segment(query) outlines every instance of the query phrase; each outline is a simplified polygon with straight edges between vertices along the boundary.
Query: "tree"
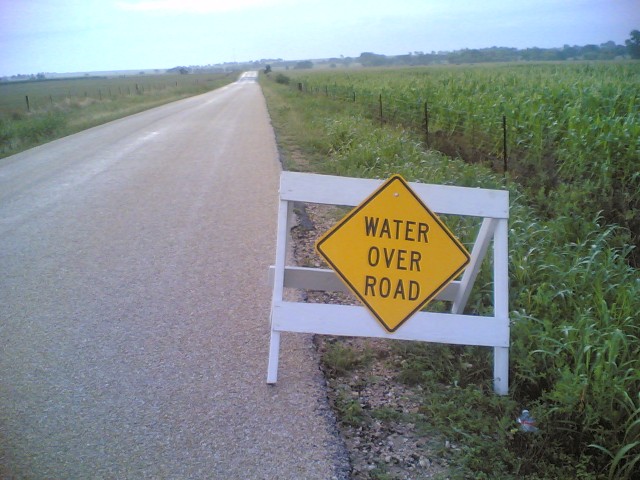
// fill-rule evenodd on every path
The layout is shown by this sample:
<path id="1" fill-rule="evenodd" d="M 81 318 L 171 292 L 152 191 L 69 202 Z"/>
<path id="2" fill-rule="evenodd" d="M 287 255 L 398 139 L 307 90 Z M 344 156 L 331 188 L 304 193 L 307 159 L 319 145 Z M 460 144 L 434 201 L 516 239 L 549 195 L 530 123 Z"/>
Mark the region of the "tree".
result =
<path id="1" fill-rule="evenodd" d="M 625 45 L 626 43 L 627 50 L 630 56 L 635 59 L 640 59 L 640 30 L 633 30 L 630 34 L 631 38 L 626 40 Z"/>
<path id="2" fill-rule="evenodd" d="M 265 70 L 264 68 L 264 73 L 268 75 L 272 70 L 271 66 L 270 65 L 266 65 Z"/>
<path id="3" fill-rule="evenodd" d="M 313 68 L 313 62 L 312 62 L 308 60 L 307 61 L 303 61 L 297 62 L 295 66 L 294 65 L 294 69 L 309 69 Z"/>
<path id="4" fill-rule="evenodd" d="M 377 54 L 370 52 L 362 52 L 358 60 L 361 64 L 366 67 L 382 66 L 388 63 L 388 58 L 384 55 Z"/>

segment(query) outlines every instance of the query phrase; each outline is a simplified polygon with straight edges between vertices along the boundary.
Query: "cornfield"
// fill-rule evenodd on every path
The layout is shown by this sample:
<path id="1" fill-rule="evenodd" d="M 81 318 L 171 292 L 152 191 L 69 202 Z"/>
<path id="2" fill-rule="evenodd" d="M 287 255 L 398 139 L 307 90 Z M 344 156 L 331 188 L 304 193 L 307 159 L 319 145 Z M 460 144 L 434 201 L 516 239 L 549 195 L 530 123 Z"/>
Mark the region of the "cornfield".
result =
<path id="1" fill-rule="evenodd" d="M 629 232 L 628 242 L 638 247 L 632 255 L 635 266 L 640 260 L 637 250 L 640 246 L 640 62 L 623 63 L 518 65 L 420 68 L 385 70 L 334 71 L 295 75 L 293 83 L 305 91 L 357 103 L 382 121 L 400 124 L 425 134 L 425 143 L 446 153 L 460 156 L 468 161 L 488 164 L 497 170 L 507 167 L 511 176 L 526 186 L 539 192 L 538 205 L 541 212 L 556 215 L 570 215 L 602 212 L 606 222 L 619 225 Z M 564 211 L 547 212 L 546 197 L 557 192 L 572 197 Z"/>

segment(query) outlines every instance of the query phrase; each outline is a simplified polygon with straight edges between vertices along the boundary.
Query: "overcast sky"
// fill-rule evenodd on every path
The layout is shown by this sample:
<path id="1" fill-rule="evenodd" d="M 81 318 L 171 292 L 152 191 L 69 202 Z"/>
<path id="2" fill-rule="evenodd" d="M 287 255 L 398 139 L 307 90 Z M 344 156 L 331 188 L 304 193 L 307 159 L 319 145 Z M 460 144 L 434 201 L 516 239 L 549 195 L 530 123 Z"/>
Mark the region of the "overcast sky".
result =
<path id="1" fill-rule="evenodd" d="M 610 40 L 623 45 L 632 29 L 640 29 L 640 0 L 335 0 L 309 1 L 287 0 L 0 0 L 0 76 L 44 72 L 70 72 L 162 68 L 170 68 L 179 65 L 203 65 L 225 62 L 280 58 L 291 60 L 359 55 L 366 51 L 390 55 L 419 51 L 425 52 L 497 46 L 516 47 L 561 47 L 565 44 L 575 45 L 600 44 Z"/>

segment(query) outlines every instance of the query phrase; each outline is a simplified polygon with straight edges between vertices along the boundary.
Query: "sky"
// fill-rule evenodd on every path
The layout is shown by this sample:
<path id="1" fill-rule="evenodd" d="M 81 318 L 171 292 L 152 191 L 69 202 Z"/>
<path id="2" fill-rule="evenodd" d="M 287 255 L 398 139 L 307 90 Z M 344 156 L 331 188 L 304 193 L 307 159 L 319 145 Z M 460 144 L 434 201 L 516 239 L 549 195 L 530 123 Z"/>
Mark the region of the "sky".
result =
<path id="1" fill-rule="evenodd" d="M 0 0 L 0 76 L 46 72 L 76 72 L 171 68 L 177 66 L 203 65 L 269 59 L 299 60 L 335 57 L 358 57 L 363 51 L 389 55 L 498 46 L 522 48 L 533 47 L 549 48 L 570 45 L 600 44 L 611 40 L 622 45 L 633 29 L 640 29 L 640 0 L 331 0 L 313 1 L 285 0 Z"/>

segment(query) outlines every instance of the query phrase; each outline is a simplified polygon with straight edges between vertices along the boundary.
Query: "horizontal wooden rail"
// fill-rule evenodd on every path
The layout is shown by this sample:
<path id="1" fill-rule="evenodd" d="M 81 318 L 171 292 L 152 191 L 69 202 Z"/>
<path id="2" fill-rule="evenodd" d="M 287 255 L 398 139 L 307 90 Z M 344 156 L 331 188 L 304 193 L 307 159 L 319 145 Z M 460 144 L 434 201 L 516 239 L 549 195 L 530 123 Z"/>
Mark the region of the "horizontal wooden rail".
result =
<path id="1" fill-rule="evenodd" d="M 405 323 L 393 333 L 389 333 L 377 322 L 372 320 L 371 314 L 364 306 L 287 302 L 276 302 L 273 307 L 272 316 L 272 326 L 273 330 L 303 333 L 313 333 L 346 336 L 355 336 L 404 340 L 413 340 L 462 345 L 474 345 L 492 347 L 509 347 L 509 318 L 460 315 L 448 313 L 419 312 L 412 317 L 411 321 Z"/>
<path id="2" fill-rule="evenodd" d="M 324 175 L 293 172 L 282 172 L 281 176 L 280 195 L 281 200 L 334 205 L 357 206 L 384 182 L 382 180 L 360 179 L 355 183 L 353 178 Z M 440 214 L 447 214 L 504 219 L 509 217 L 508 191 L 471 188 L 443 185 L 424 184 L 409 182 L 411 188 L 431 210 Z"/>
<path id="3" fill-rule="evenodd" d="M 289 266 L 285 266 L 284 275 L 284 287 L 305 290 L 350 293 L 349 289 L 346 285 L 333 270 L 316 268 Z M 460 281 L 453 281 L 436 296 L 434 300 L 449 301 L 454 301 L 460 288 Z M 273 287 L 275 272 L 275 266 L 269 267 L 268 281 L 269 285 Z"/>

